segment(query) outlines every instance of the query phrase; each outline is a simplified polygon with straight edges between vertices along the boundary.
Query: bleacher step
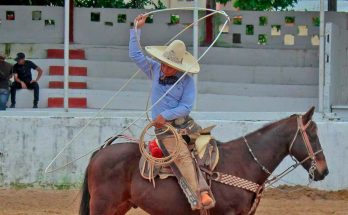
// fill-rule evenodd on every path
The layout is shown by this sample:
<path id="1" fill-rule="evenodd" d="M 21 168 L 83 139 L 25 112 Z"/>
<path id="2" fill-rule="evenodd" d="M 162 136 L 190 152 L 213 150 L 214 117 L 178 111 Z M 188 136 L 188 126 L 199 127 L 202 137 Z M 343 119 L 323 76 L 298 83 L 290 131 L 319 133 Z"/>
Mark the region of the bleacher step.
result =
<path id="1" fill-rule="evenodd" d="M 69 68 L 69 75 L 72 76 L 87 76 L 87 67 L 83 67 L 71 66 Z M 64 75 L 64 66 L 49 66 L 49 75 Z"/>
<path id="2" fill-rule="evenodd" d="M 278 97 L 257 97 L 243 96 L 227 95 L 205 94 L 199 94 L 198 97 L 197 110 L 200 111 L 225 112 L 233 112 L 237 111 L 246 112 L 267 111 L 284 112 L 306 111 L 310 106 L 317 106 L 318 102 L 318 98 L 300 98 Z M 106 109 L 129 110 L 144 110 L 148 96 L 148 92 L 141 92 L 123 91 Z M 96 90 L 85 90 L 71 89 L 69 92 L 69 98 L 80 98 L 84 101 L 81 106 L 81 108 L 101 108 L 114 93 L 114 91 Z M 61 89 L 42 89 L 40 92 L 40 98 L 39 107 L 47 107 L 52 105 L 48 105 L 48 98 L 60 98 L 59 105 L 62 105 L 62 99 L 65 91 Z M 26 90 L 19 90 L 17 93 L 17 108 L 30 108 L 32 104 L 33 95 L 32 91 Z"/>
<path id="3" fill-rule="evenodd" d="M 69 82 L 69 89 L 87 89 L 87 83 L 85 82 Z M 50 81 L 48 87 L 52 89 L 63 89 L 64 87 L 64 82 L 62 81 Z"/>
<path id="4" fill-rule="evenodd" d="M 63 59 L 64 57 L 64 49 L 47 49 L 47 58 L 59 59 Z M 83 49 L 73 49 L 69 50 L 69 59 L 79 59 L 83 60 L 86 59 L 85 52 Z"/>
<path id="5" fill-rule="evenodd" d="M 69 108 L 87 108 L 87 98 L 69 98 L 68 100 L 68 104 Z M 64 98 L 58 97 L 51 97 L 49 98 L 48 99 L 48 108 L 63 108 L 64 106 Z"/>

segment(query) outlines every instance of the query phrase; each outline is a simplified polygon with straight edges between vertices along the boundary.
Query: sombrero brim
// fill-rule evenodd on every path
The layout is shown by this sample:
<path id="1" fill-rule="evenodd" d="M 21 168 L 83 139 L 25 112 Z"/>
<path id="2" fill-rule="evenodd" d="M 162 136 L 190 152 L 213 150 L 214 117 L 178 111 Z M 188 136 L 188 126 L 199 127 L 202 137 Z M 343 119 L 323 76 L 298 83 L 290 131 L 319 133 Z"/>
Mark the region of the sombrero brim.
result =
<path id="1" fill-rule="evenodd" d="M 173 62 L 174 61 L 169 60 L 162 55 L 167 47 L 168 46 L 146 46 L 145 49 L 148 53 L 149 54 L 160 61 L 180 71 L 185 72 L 196 74 L 200 71 L 200 67 L 198 62 L 190 53 L 186 51 L 181 64 Z"/>

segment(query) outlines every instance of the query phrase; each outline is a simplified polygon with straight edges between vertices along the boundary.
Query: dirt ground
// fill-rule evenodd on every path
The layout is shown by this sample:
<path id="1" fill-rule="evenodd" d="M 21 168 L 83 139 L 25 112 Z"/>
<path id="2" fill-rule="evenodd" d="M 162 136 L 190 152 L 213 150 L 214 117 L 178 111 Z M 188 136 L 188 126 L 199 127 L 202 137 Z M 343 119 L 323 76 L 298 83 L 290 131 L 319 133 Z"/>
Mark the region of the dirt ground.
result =
<path id="1" fill-rule="evenodd" d="M 278 215 L 282 214 L 295 215 L 348 215 L 348 190 L 343 191 L 329 192 L 322 191 L 298 187 L 282 187 L 281 190 L 275 189 L 267 190 L 257 211 L 257 215 Z M 37 189 L 0 189 L 0 215 L 33 215 L 56 214 L 68 215 L 77 214 L 79 202 L 80 194 L 79 190 L 59 190 Z M 139 209 L 129 211 L 128 215 L 147 215 Z"/>

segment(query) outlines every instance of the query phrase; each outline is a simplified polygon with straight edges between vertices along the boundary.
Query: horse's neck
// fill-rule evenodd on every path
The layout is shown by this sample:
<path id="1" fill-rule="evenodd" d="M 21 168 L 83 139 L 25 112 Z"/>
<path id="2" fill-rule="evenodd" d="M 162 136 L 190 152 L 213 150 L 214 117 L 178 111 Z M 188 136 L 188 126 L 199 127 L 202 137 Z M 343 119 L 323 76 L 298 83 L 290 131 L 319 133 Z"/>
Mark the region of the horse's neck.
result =
<path id="1" fill-rule="evenodd" d="M 275 127 L 267 131 L 257 131 L 246 136 L 246 139 L 252 151 L 251 153 L 245 143 L 243 138 L 238 140 L 239 144 L 242 162 L 247 166 L 249 176 L 259 183 L 263 183 L 269 176 L 261 167 L 260 163 L 268 170 L 272 173 L 281 162 L 289 153 L 288 146 L 295 133 L 295 129 L 289 129 L 285 124 L 280 124 Z M 252 156 L 252 152 L 255 156 L 258 160 L 260 164 L 257 163 Z M 225 144 L 228 145 L 236 144 L 234 140 L 231 144 Z"/>

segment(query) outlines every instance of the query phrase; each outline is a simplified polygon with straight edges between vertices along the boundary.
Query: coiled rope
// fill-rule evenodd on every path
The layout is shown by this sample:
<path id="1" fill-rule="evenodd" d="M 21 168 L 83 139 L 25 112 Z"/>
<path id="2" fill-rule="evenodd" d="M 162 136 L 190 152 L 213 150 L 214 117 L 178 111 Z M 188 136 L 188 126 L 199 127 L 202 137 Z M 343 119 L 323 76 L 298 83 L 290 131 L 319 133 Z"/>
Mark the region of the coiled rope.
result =
<path id="1" fill-rule="evenodd" d="M 142 155 L 144 155 L 144 158 L 148 161 L 155 166 L 166 166 L 174 162 L 179 155 L 179 146 L 180 136 L 176 129 L 171 125 L 168 123 L 165 124 L 164 127 L 165 128 L 173 134 L 175 139 L 175 150 L 167 156 L 160 158 L 153 157 L 148 151 L 146 148 L 146 143 L 144 139 L 145 137 L 146 132 L 156 124 L 154 122 L 150 122 L 143 130 L 140 136 L 139 145 L 139 149 Z"/>

